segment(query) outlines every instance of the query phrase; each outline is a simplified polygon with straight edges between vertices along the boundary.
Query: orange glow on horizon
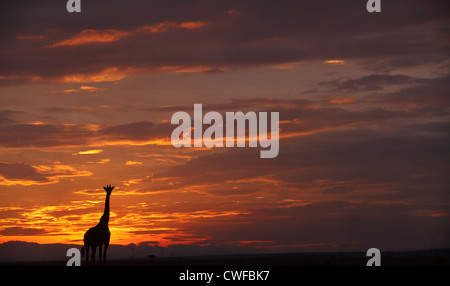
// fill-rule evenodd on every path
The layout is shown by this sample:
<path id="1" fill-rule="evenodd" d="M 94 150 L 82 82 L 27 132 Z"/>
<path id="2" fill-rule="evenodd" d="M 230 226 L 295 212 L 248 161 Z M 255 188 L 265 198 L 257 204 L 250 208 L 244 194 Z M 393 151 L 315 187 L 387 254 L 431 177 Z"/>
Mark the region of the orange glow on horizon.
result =
<path id="1" fill-rule="evenodd" d="M 14 224 L 14 227 L 4 227 L 2 231 L 5 235 L 0 235 L 0 243 L 15 240 L 42 243 L 69 243 L 82 244 L 84 232 L 98 223 L 103 205 L 103 201 L 99 200 L 73 201 L 69 206 L 59 205 L 24 209 L 20 208 L 4 208 L 0 211 L 14 210 L 21 211 L 19 219 L 0 219 L 0 224 Z M 118 244 L 127 245 L 131 243 L 139 243 L 145 241 L 158 241 L 160 246 L 166 246 L 172 244 L 188 244 L 200 242 L 210 237 L 193 236 L 184 230 L 174 226 L 178 223 L 189 223 L 193 221 L 219 217 L 229 217 L 241 214 L 235 211 L 221 211 L 210 210 L 187 212 L 161 213 L 151 211 L 142 213 L 148 207 L 143 203 L 133 208 L 128 208 L 126 214 L 118 215 L 117 211 L 111 211 L 109 227 L 113 240 L 112 244 Z M 23 234 L 13 235 L 15 231 Z M 169 233 L 173 239 L 167 238 Z"/>

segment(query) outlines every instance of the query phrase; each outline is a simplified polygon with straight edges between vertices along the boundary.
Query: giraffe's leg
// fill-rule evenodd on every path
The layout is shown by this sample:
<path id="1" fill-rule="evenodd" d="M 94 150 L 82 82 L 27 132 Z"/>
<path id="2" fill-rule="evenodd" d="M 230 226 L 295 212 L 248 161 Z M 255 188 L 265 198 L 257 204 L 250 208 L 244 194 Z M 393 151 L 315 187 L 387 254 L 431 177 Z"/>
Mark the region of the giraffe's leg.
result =
<path id="1" fill-rule="evenodd" d="M 94 266 L 96 265 L 95 259 L 96 249 L 98 247 L 94 246 L 92 248 L 92 254 L 91 256 Z"/>
<path id="2" fill-rule="evenodd" d="M 89 255 L 90 249 L 90 245 L 85 245 L 86 255 L 85 253 L 86 261 L 86 266 L 88 266 Z"/>
<path id="3" fill-rule="evenodd" d="M 102 249 L 103 245 L 101 243 L 99 246 L 99 265 L 102 265 Z"/>
<path id="4" fill-rule="evenodd" d="M 110 244 L 106 243 L 104 248 L 103 259 L 103 263 L 105 266 L 106 258 L 106 257 L 108 246 Z"/>

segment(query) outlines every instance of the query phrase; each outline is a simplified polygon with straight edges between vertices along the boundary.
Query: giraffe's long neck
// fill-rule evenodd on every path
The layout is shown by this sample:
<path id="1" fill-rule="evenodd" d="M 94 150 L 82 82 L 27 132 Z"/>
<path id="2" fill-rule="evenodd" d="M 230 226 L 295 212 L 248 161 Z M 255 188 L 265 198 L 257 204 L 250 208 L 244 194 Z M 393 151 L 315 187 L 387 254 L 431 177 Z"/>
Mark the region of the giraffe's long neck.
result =
<path id="1" fill-rule="evenodd" d="M 109 204 L 110 198 L 110 194 L 107 194 L 106 197 L 105 201 L 105 205 L 104 212 L 100 220 L 101 223 L 108 225 L 109 221 L 109 215 L 110 209 Z"/>

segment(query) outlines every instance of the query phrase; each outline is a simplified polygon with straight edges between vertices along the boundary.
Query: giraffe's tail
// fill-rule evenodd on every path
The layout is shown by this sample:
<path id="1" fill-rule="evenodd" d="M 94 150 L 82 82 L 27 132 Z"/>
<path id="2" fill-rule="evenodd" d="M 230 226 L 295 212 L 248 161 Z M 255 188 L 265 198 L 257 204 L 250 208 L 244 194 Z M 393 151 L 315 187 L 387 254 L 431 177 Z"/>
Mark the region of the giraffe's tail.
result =
<path id="1" fill-rule="evenodd" d="M 84 257 L 85 251 L 85 249 L 84 244 L 81 249 L 81 257 Z"/>

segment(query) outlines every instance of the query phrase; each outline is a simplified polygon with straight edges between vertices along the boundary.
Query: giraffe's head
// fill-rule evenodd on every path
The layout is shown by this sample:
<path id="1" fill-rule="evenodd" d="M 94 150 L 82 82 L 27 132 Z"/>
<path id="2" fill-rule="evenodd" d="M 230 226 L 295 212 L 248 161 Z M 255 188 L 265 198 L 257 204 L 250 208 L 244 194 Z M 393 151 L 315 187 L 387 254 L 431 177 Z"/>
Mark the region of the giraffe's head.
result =
<path id="1" fill-rule="evenodd" d="M 112 191 L 114 188 L 114 186 L 108 185 L 107 184 L 105 188 L 104 186 L 104 190 L 106 191 L 107 195 L 111 195 Z"/>

